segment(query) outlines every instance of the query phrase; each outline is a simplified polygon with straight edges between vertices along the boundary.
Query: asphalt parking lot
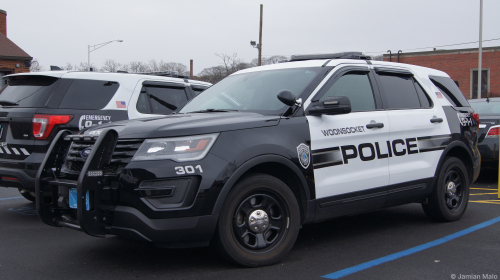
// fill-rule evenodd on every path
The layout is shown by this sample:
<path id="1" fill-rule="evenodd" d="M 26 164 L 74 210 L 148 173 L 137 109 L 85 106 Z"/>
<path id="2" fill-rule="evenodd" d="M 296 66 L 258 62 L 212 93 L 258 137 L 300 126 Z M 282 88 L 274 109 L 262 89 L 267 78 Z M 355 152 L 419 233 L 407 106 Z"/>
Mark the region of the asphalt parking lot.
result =
<path id="1" fill-rule="evenodd" d="M 0 188 L 0 279 L 193 279 L 322 279 L 326 278 L 357 279 L 500 279 L 500 201 L 497 194 L 497 172 L 482 171 L 480 178 L 471 188 L 470 202 L 465 216 L 459 221 L 451 223 L 435 223 L 426 218 L 419 204 L 412 204 L 310 225 L 304 226 L 293 249 L 283 261 L 270 267 L 249 269 L 240 267 L 227 262 L 216 254 L 210 247 L 191 249 L 161 249 L 147 243 L 135 242 L 113 237 L 103 239 L 91 237 L 71 229 L 50 227 L 42 223 L 36 214 L 34 205 L 21 197 L 16 189 Z"/>

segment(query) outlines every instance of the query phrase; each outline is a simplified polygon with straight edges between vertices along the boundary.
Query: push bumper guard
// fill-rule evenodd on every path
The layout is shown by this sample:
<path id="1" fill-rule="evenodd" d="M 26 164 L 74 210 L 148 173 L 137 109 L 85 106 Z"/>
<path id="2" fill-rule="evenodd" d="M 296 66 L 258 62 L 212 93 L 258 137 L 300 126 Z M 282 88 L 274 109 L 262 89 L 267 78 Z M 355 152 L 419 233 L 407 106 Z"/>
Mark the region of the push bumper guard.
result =
<path id="1" fill-rule="evenodd" d="M 80 230 L 92 236 L 103 237 L 106 235 L 105 221 L 105 215 L 101 207 L 101 197 L 103 189 L 104 167 L 109 164 L 118 139 L 118 133 L 112 129 L 104 129 L 98 137 L 94 136 L 72 135 L 69 130 L 64 130 L 59 132 L 50 146 L 48 151 L 38 171 L 35 184 L 37 212 L 44 223 L 53 226 L 62 226 Z M 71 143 L 70 139 L 76 139 L 81 139 L 96 140 L 90 153 L 81 171 L 77 181 L 60 179 L 59 177 L 66 154 Z M 73 188 L 77 188 L 77 204 L 76 219 L 68 218 L 68 213 L 73 210 L 69 208 L 61 207 L 59 203 L 59 191 L 60 187 Z M 45 200 L 46 193 L 51 193 L 52 201 L 47 204 Z M 87 199 L 90 200 L 91 207 L 87 208 Z"/>

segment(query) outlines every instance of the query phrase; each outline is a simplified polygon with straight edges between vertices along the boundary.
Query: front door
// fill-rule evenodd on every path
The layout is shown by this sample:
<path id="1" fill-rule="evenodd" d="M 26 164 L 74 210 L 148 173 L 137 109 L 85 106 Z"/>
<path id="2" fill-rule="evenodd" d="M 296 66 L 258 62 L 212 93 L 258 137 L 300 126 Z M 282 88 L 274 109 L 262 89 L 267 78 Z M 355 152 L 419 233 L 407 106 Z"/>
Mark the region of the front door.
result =
<path id="1" fill-rule="evenodd" d="M 382 110 L 379 95 L 369 68 L 357 66 L 358 67 L 344 67 L 337 71 L 326 84 L 312 100 L 321 100 L 333 96 L 347 96 L 351 101 L 352 112 L 348 114 L 311 116 L 307 116 L 310 125 L 312 158 L 315 179 L 316 197 L 320 206 L 326 208 L 331 205 L 344 204 L 350 201 L 355 201 L 377 197 L 377 201 L 369 207 L 374 209 L 383 205 L 385 198 L 385 193 L 377 188 L 387 186 L 389 181 L 388 158 L 389 123 L 387 113 Z M 321 210 L 319 214 L 321 220 Z"/>

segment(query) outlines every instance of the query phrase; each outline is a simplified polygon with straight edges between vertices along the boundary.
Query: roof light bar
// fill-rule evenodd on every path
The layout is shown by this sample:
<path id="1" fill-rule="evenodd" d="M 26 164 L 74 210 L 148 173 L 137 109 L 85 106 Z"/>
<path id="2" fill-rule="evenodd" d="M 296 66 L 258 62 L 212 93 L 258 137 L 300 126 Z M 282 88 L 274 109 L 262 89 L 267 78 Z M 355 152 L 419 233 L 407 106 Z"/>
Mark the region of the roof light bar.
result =
<path id="1" fill-rule="evenodd" d="M 320 54 L 316 54 L 296 55 L 292 55 L 290 61 L 315 60 L 326 59 L 352 59 L 371 60 L 371 57 L 363 54 L 362 52 L 342 52 L 342 53 Z"/>

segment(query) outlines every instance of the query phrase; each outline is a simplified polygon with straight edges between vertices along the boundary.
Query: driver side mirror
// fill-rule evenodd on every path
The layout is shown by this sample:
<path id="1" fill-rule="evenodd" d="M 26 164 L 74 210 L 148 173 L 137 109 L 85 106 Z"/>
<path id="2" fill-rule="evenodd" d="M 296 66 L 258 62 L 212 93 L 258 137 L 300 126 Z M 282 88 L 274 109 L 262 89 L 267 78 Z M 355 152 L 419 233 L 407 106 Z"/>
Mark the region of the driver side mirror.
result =
<path id="1" fill-rule="evenodd" d="M 293 106 L 297 104 L 297 99 L 296 101 L 295 96 L 291 91 L 287 90 L 282 90 L 278 93 L 277 97 L 281 102 L 288 106 Z"/>
<path id="2" fill-rule="evenodd" d="M 321 101 L 317 100 L 316 101 L 312 101 L 306 112 L 307 115 L 320 115 L 324 114 L 329 115 L 343 114 L 347 114 L 351 112 L 351 104 L 349 98 L 345 96 L 331 96 L 333 97 L 328 97 Z"/>

